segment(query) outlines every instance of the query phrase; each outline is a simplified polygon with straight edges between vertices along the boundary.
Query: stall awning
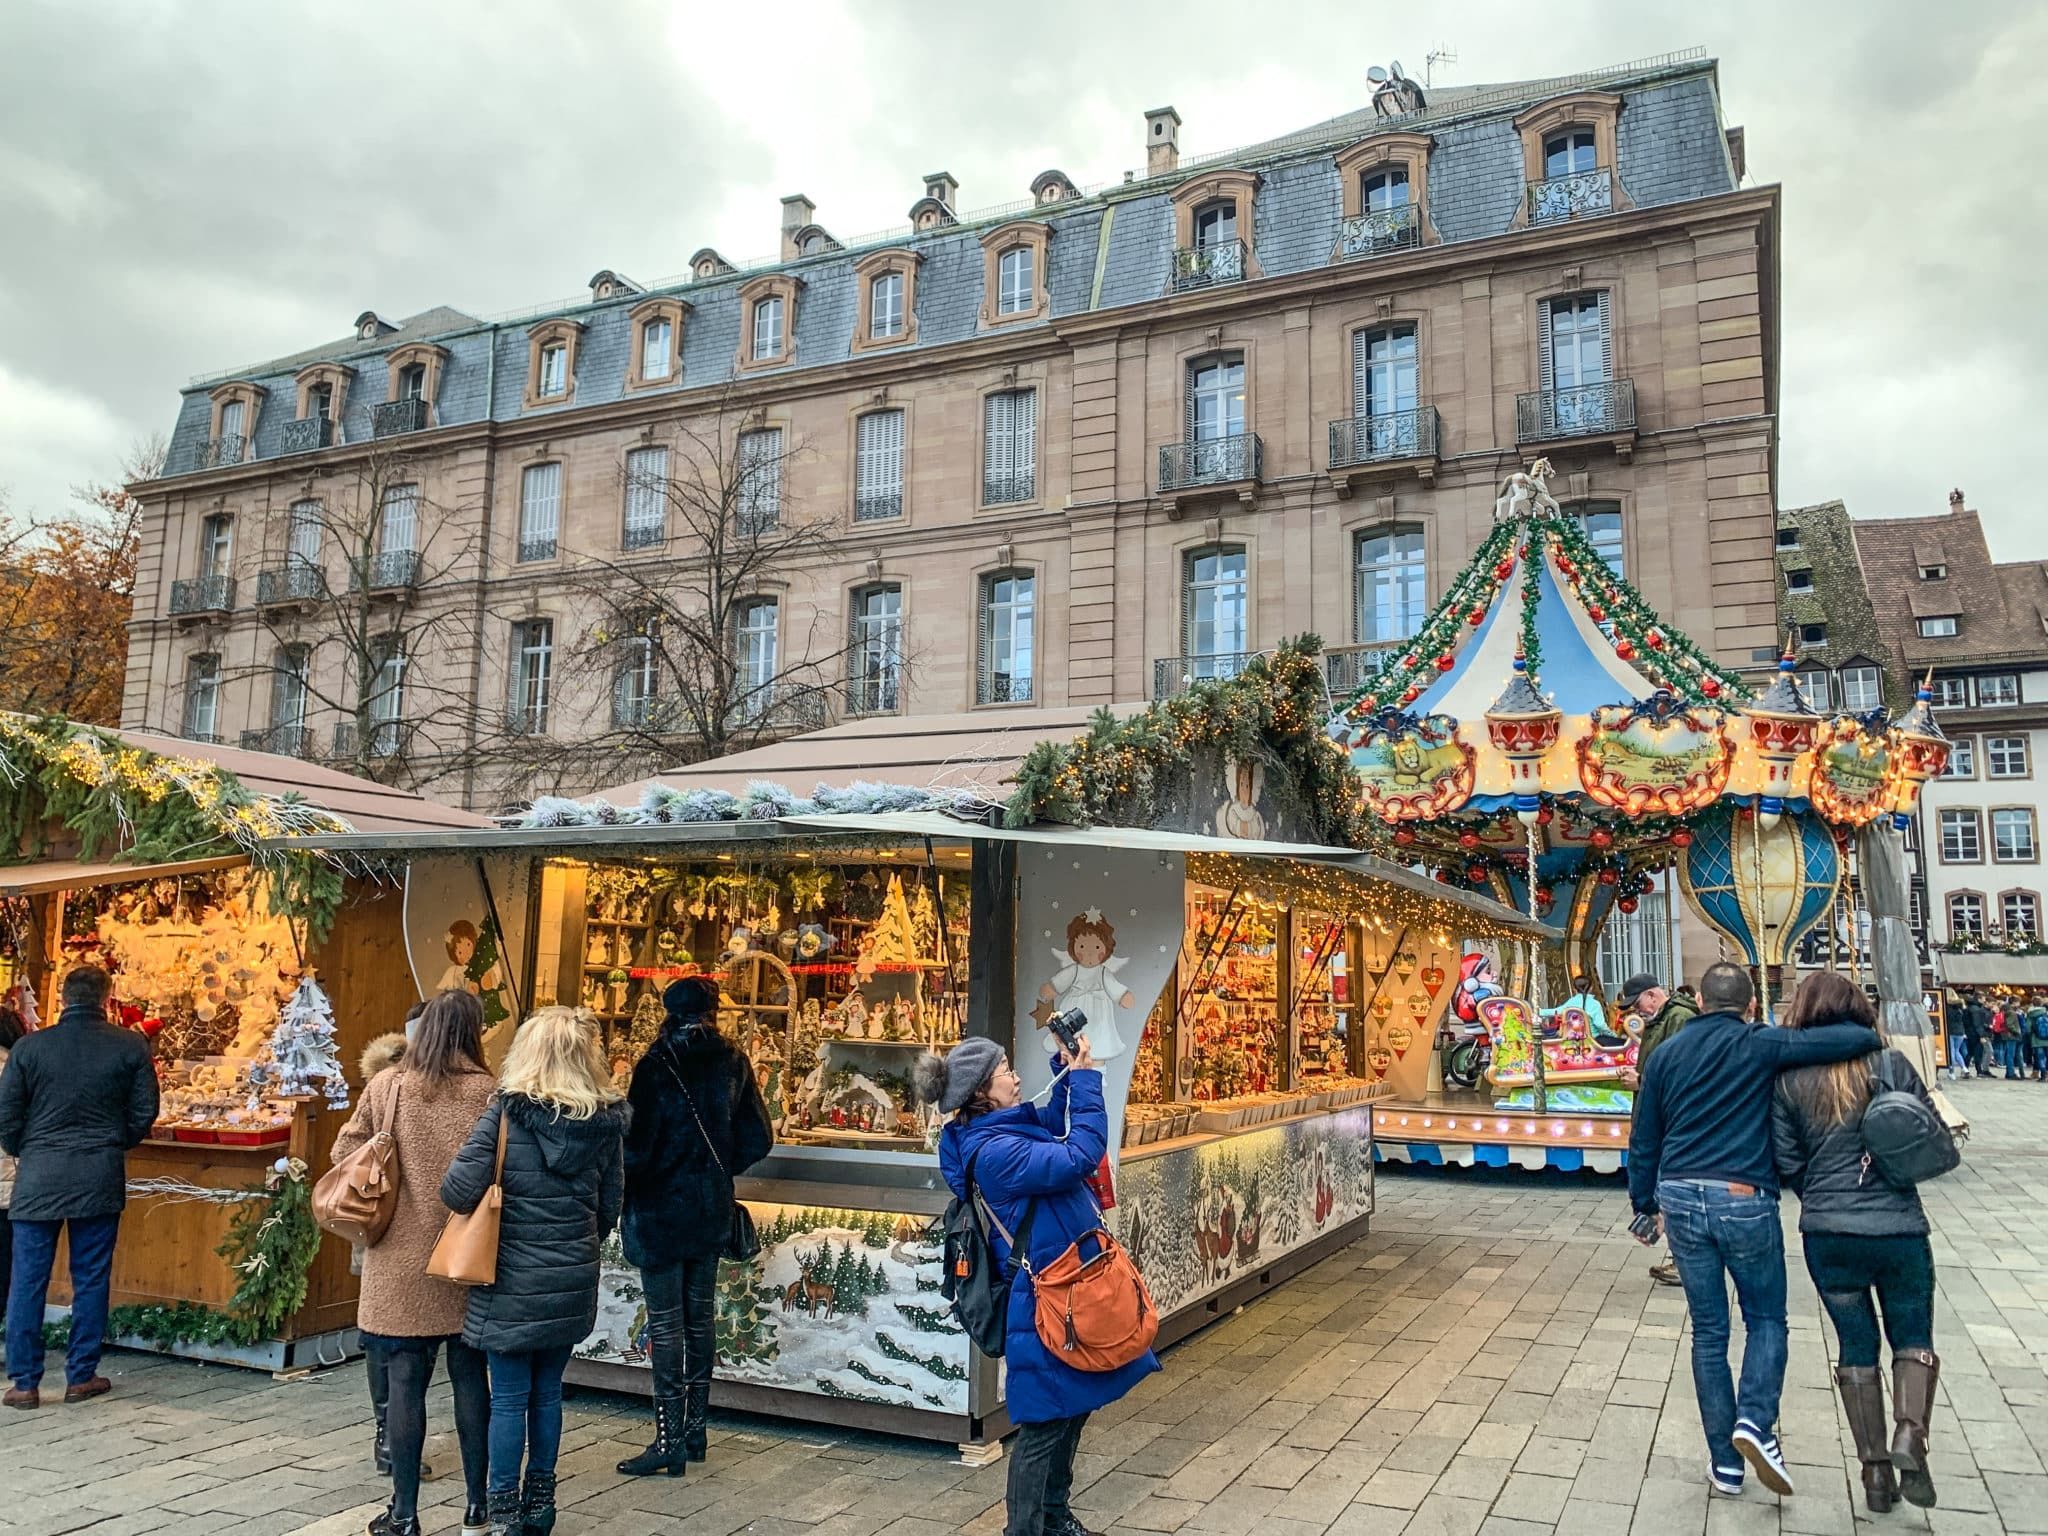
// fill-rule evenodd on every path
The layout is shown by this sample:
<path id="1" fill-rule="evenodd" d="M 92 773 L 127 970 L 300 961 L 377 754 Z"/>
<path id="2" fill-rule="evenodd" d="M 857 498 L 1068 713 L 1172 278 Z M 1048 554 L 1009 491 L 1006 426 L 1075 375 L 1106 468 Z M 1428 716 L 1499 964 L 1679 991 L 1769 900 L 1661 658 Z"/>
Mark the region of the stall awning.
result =
<path id="1" fill-rule="evenodd" d="M 1996 951 L 1976 953 L 1942 952 L 1939 956 L 1939 967 L 1942 981 L 1948 986 L 2023 986 L 2048 988 L 2048 955 L 2017 955 Z"/>
<path id="2" fill-rule="evenodd" d="M 231 856 L 151 864 L 48 861 L 9 868 L 0 868 L 0 896 L 22 896 L 218 870 L 248 863 L 245 857 Z"/>

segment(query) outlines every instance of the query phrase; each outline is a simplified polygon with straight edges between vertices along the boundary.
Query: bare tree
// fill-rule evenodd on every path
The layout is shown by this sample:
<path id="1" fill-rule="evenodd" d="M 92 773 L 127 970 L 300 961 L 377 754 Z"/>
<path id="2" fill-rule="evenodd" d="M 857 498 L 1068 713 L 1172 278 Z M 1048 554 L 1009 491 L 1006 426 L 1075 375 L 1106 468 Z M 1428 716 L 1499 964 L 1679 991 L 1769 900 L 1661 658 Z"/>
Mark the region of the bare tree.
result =
<path id="1" fill-rule="evenodd" d="M 376 442 L 345 470 L 340 485 L 313 490 L 288 504 L 282 525 L 273 529 L 257 581 L 256 610 L 266 643 L 246 669 L 270 690 L 269 726 L 245 733 L 245 742 L 292 755 L 319 756 L 346 771 L 384 782 L 424 785 L 464 769 L 477 749 L 480 588 L 474 580 L 480 520 L 428 496 L 420 460 L 399 445 Z M 332 719 L 332 737 L 316 740 L 316 722 Z"/>
<path id="2" fill-rule="evenodd" d="M 604 712 L 574 734 L 548 728 L 545 700 L 529 686 L 514 696 L 512 722 L 535 733 L 519 756 L 531 788 L 574 788 L 728 754 L 825 724 L 836 700 L 855 711 L 893 711 L 907 683 L 908 664 L 899 603 L 880 587 L 869 612 L 839 623 L 835 605 L 812 602 L 806 582 L 844 565 L 845 542 L 837 516 L 807 510 L 790 499 L 788 468 L 809 454 L 781 428 L 724 407 L 711 415 L 676 425 L 625 453 L 618 472 L 625 510 L 624 555 L 580 554 L 563 580 L 582 625 L 564 639 L 547 686 L 555 696 L 605 700 Z"/>

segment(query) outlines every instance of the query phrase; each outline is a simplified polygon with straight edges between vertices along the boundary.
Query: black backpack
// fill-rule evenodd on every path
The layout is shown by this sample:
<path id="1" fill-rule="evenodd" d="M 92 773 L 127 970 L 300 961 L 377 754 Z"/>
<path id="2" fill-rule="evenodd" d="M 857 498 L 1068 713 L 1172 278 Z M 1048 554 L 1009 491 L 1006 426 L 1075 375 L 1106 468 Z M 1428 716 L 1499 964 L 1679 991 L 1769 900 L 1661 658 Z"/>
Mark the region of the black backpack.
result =
<path id="1" fill-rule="evenodd" d="M 1881 1076 L 1874 1075 L 1872 1095 L 1860 1120 L 1860 1131 L 1866 1154 L 1866 1173 L 1873 1167 L 1884 1183 L 1896 1190 L 1910 1191 L 1918 1184 L 1951 1171 L 1959 1165 L 1962 1157 L 1955 1138 L 1938 1113 L 1916 1093 L 1887 1085 Z"/>
<path id="2" fill-rule="evenodd" d="M 964 1179 L 968 1198 L 951 1200 L 941 1220 L 943 1271 L 940 1290 L 971 1342 L 986 1356 L 999 1359 L 1005 1353 L 1008 1305 L 1019 1254 L 1026 1254 L 1039 1202 L 1033 1197 L 1014 1237 L 1002 1226 L 976 1186 L 974 1170 L 978 1152 L 968 1159 Z M 1003 1236 L 1012 1256 L 1009 1263 L 997 1264 L 991 1232 Z"/>

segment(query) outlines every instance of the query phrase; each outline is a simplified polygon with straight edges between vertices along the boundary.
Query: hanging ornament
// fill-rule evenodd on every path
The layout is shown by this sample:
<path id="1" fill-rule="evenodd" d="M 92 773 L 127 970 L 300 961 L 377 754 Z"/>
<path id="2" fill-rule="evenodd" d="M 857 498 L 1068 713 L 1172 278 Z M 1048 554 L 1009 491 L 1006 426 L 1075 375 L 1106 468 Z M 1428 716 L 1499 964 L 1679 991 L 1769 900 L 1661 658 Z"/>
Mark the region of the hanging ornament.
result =
<path id="1" fill-rule="evenodd" d="M 1633 913 L 1638 909 L 1639 901 L 1634 895 L 1619 898 L 1616 904 L 1618 910 L 1625 914 Z"/>
<path id="2" fill-rule="evenodd" d="M 1467 849 L 1475 849 L 1479 847 L 1481 839 L 1477 832 L 1466 830 L 1459 835 L 1458 841 L 1461 847 Z"/>
<path id="3" fill-rule="evenodd" d="M 1624 661 L 1633 660 L 1636 654 L 1634 645 L 1625 637 L 1616 644 L 1615 651 L 1618 658 Z"/>
<path id="4" fill-rule="evenodd" d="M 1494 574 L 1497 580 L 1505 581 L 1513 574 L 1513 560 L 1504 558 L 1494 566 Z"/>
<path id="5" fill-rule="evenodd" d="M 1718 698 L 1722 691 L 1722 685 L 1718 680 L 1712 677 L 1707 677 L 1702 684 L 1702 692 L 1709 698 Z"/>
<path id="6" fill-rule="evenodd" d="M 1619 880 L 1619 872 L 1611 867 L 1600 869 L 1597 877 L 1598 883 L 1604 886 L 1615 886 Z"/>
<path id="7" fill-rule="evenodd" d="M 1673 832 L 1670 840 L 1673 846 L 1682 849 L 1690 846 L 1693 841 L 1693 833 L 1688 829 L 1682 827 Z"/>
<path id="8" fill-rule="evenodd" d="M 1411 685 L 1402 695 L 1402 704 L 1412 703 L 1418 698 L 1421 691 L 1419 687 Z"/>
<path id="9" fill-rule="evenodd" d="M 1540 826 L 1549 826 L 1555 818 L 1554 808 L 1548 805 L 1543 805 L 1536 813 L 1536 824 Z"/>
<path id="10" fill-rule="evenodd" d="M 1645 634 L 1645 642 L 1654 649 L 1662 649 L 1667 642 L 1661 631 L 1653 628 Z"/>
<path id="11" fill-rule="evenodd" d="M 1466 867 L 1466 875 L 1469 880 L 1475 883 L 1481 882 L 1486 878 L 1487 870 L 1483 863 L 1474 862 Z"/>
<path id="12" fill-rule="evenodd" d="M 1413 845 L 1416 841 L 1416 834 L 1412 828 L 1404 826 L 1396 829 L 1393 836 L 1393 840 L 1397 845 L 1405 847 Z"/>
<path id="13" fill-rule="evenodd" d="M 1455 665 L 1455 657 L 1449 652 L 1445 652 L 1438 655 L 1435 661 L 1436 668 L 1439 672 L 1446 673 L 1453 669 Z"/>
<path id="14" fill-rule="evenodd" d="M 1591 833 L 1589 840 L 1594 847 L 1605 849 L 1611 847 L 1614 840 L 1612 832 L 1602 826 Z"/>
<path id="15" fill-rule="evenodd" d="M 1467 621 L 1470 626 L 1475 629 L 1481 626 L 1485 618 L 1485 608 L 1475 606 L 1467 613 Z"/>
<path id="16" fill-rule="evenodd" d="M 1596 623 L 1604 622 L 1607 616 L 1604 608 L 1595 604 L 1588 607 L 1588 616 Z"/>

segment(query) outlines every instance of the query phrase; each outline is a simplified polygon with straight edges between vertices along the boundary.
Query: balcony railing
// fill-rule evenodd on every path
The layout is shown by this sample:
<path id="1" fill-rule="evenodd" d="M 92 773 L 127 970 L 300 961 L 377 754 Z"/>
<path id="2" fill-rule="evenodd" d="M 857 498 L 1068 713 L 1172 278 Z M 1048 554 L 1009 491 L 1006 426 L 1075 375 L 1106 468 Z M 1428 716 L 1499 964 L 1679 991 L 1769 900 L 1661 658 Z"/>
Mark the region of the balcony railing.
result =
<path id="1" fill-rule="evenodd" d="M 1035 474 L 1030 471 L 1010 474 L 984 474 L 983 505 L 990 506 L 1031 501 L 1035 494 Z"/>
<path id="2" fill-rule="evenodd" d="M 535 705 L 510 705 L 506 710 L 503 723 L 505 732 L 508 736 L 540 736 L 548 733 L 550 711 L 546 703 Z"/>
<path id="3" fill-rule="evenodd" d="M 314 735 L 310 727 L 302 725 L 275 725 L 265 728 L 241 731 L 238 743 L 242 750 L 257 751 L 302 758 L 311 755 Z"/>
<path id="4" fill-rule="evenodd" d="M 334 421 L 329 417 L 317 415 L 289 421 L 284 425 L 282 436 L 282 453 L 295 454 L 313 451 L 330 446 L 334 440 Z"/>
<path id="5" fill-rule="evenodd" d="M 1326 680 L 1331 693 L 1339 699 L 1363 686 L 1387 661 L 1401 654 L 1403 647 L 1399 644 L 1361 644 L 1330 647 L 1325 653 Z"/>
<path id="6" fill-rule="evenodd" d="M 1523 443 L 1633 431 L 1636 425 L 1636 406 L 1632 380 L 1618 379 L 1558 390 L 1527 393 L 1517 396 L 1517 442 Z"/>
<path id="7" fill-rule="evenodd" d="M 899 709 L 902 689 L 902 675 L 900 664 L 893 663 L 867 676 L 855 676 L 849 679 L 847 686 L 847 711 L 857 715 L 892 713 Z"/>
<path id="8" fill-rule="evenodd" d="M 1028 673 L 983 672 L 977 682 L 977 704 L 1028 703 L 1034 695 L 1034 678 Z"/>
<path id="9" fill-rule="evenodd" d="M 902 493 L 900 489 L 857 493 L 854 514 L 856 521 L 871 521 L 898 518 L 902 513 Z"/>
<path id="10" fill-rule="evenodd" d="M 1164 699 L 1183 693 L 1195 683 L 1229 679 L 1239 674 L 1258 652 L 1230 652 L 1155 659 L 1154 699 Z"/>
<path id="11" fill-rule="evenodd" d="M 352 571 L 351 588 L 358 591 L 408 590 L 418 585 L 420 557 L 416 551 L 385 551 L 370 557 L 365 568 L 358 567 Z"/>
<path id="12" fill-rule="evenodd" d="M 259 607 L 322 600 L 328 595 L 324 572 L 317 566 L 303 560 L 291 560 L 282 567 L 260 571 L 257 578 L 256 601 Z"/>
<path id="13" fill-rule="evenodd" d="M 1529 183 L 1526 190 L 1530 224 L 1545 224 L 1613 212 L 1612 172 L 1605 167 Z"/>
<path id="14" fill-rule="evenodd" d="M 623 692 L 615 692 L 611 707 L 611 724 L 613 729 L 664 732 L 678 728 L 682 713 L 675 700 L 656 696 L 636 696 Z"/>
<path id="15" fill-rule="evenodd" d="M 181 739 L 198 744 L 218 746 L 223 744 L 220 736 L 214 732 L 188 724 L 180 732 Z"/>
<path id="16" fill-rule="evenodd" d="M 222 574 L 191 579 L 174 581 L 171 588 L 169 612 L 175 616 L 230 612 L 233 608 L 236 584 L 234 578 Z"/>
<path id="17" fill-rule="evenodd" d="M 1220 284 L 1240 282 L 1246 277 L 1246 244 L 1240 239 L 1212 244 L 1178 248 L 1171 258 L 1170 283 L 1173 292 L 1192 291 Z"/>
<path id="18" fill-rule="evenodd" d="M 338 759 L 351 760 L 359 758 L 388 758 L 398 755 L 405 737 L 406 721 L 395 719 L 369 722 L 366 736 L 359 736 L 357 721 L 341 721 L 335 726 L 333 755 Z M 357 750 L 360 742 L 364 750 Z"/>
<path id="19" fill-rule="evenodd" d="M 1333 421 L 1329 425 L 1329 465 L 1333 468 L 1372 463 L 1378 461 L 1436 457 L 1439 451 L 1439 418 L 1435 407 L 1426 405 L 1409 411 L 1384 413 Z"/>
<path id="20" fill-rule="evenodd" d="M 742 696 L 732 707 L 730 725 L 799 732 L 821 729 L 827 724 L 826 695 L 819 687 L 795 684 L 785 680 L 770 683 Z M 890 701 L 876 708 L 893 711 L 898 678 L 890 677 L 887 689 L 877 688 L 877 697 L 886 696 Z"/>
<path id="21" fill-rule="evenodd" d="M 253 458 L 250 441 L 246 436 L 231 434 L 206 440 L 196 445 L 194 469 L 201 470 L 238 465 Z"/>
<path id="22" fill-rule="evenodd" d="M 539 537 L 522 538 L 518 543 L 517 560 L 522 563 L 554 559 L 559 546 L 556 537 L 551 534 Z"/>
<path id="23" fill-rule="evenodd" d="M 373 411 L 372 424 L 372 436 L 378 438 L 420 431 L 427 426 L 427 402 L 421 398 L 406 398 L 377 405 Z"/>
<path id="24" fill-rule="evenodd" d="M 1257 434 L 1243 433 L 1211 440 L 1163 445 L 1159 451 L 1159 488 L 1162 493 L 1181 491 L 1207 486 L 1259 480 L 1262 476 L 1263 443 Z"/>
<path id="25" fill-rule="evenodd" d="M 635 524 L 631 523 L 625 525 L 622 535 L 622 548 L 628 551 L 639 550 L 657 546 L 666 541 L 666 527 L 660 522 Z"/>
<path id="26" fill-rule="evenodd" d="M 1341 255 L 1348 260 L 1419 245 L 1421 234 L 1421 208 L 1410 203 L 1399 207 L 1375 210 L 1344 220 L 1341 227 L 1339 246 Z"/>

